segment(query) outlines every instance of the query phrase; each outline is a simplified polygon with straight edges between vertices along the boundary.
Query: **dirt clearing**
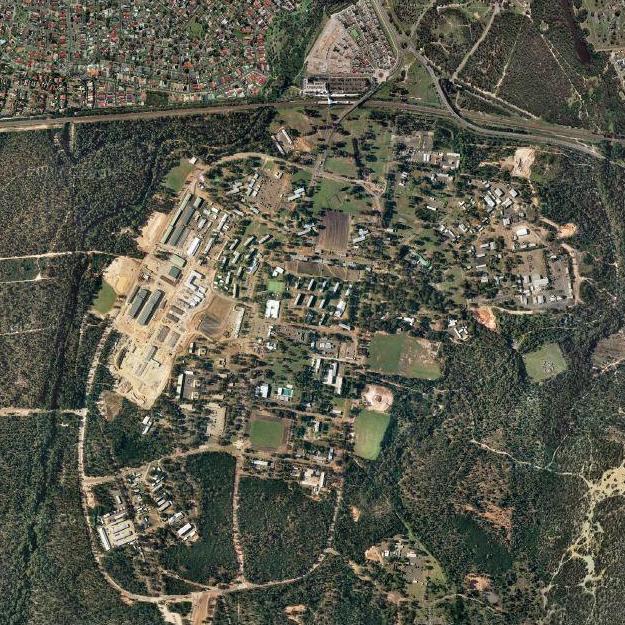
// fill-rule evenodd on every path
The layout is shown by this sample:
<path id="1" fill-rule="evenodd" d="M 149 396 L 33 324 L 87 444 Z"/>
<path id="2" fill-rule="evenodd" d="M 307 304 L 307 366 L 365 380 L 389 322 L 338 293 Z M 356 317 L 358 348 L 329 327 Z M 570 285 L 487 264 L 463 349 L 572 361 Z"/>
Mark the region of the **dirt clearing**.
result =
<path id="1" fill-rule="evenodd" d="M 512 176 L 517 177 L 524 178 L 529 180 L 531 176 L 531 169 L 536 157 L 536 150 L 533 148 L 518 148 L 515 152 L 513 159 L 513 165 L 511 173 Z"/>
<path id="2" fill-rule="evenodd" d="M 498 162 L 493 162 L 485 161 L 480 163 L 480 166 L 492 165 L 493 166 L 498 166 L 505 170 L 509 171 L 512 176 L 522 178 L 529 180 L 531 176 L 531 169 L 536 157 L 536 149 L 527 147 L 529 148 L 518 148 L 514 154 Z"/>
<path id="3" fill-rule="evenodd" d="M 206 311 L 202 317 L 197 330 L 209 338 L 214 338 L 224 332 L 226 322 L 230 315 L 234 306 L 232 301 L 221 295 L 215 294 L 212 299 Z"/>
<path id="4" fill-rule="evenodd" d="M 393 394 L 391 390 L 385 387 L 378 385 L 367 385 L 363 392 L 363 398 L 368 407 L 372 410 L 385 413 L 389 411 L 393 403 Z"/>
<path id="5" fill-rule="evenodd" d="M 136 280 L 140 265 L 138 260 L 128 257 L 116 257 L 105 271 L 103 277 L 106 282 L 111 286 L 117 295 L 127 295 L 132 285 Z"/>
<path id="6" fill-rule="evenodd" d="M 365 558 L 370 561 L 377 562 L 383 565 L 384 561 L 383 556 L 378 547 L 373 546 L 365 551 Z"/>
<path id="7" fill-rule="evenodd" d="M 348 214 L 338 211 L 327 211 L 323 218 L 323 228 L 320 233 L 318 245 L 321 250 L 344 254 L 347 249 L 349 240 L 350 218 Z"/>
<path id="8" fill-rule="evenodd" d="M 577 233 L 578 229 L 577 225 L 573 223 L 568 223 L 559 227 L 557 235 L 558 239 L 563 239 L 573 237 Z"/>
<path id="9" fill-rule="evenodd" d="M 102 393 L 103 411 L 103 416 L 107 421 L 111 421 L 118 415 L 122 408 L 123 404 L 123 397 L 112 391 L 106 390 Z"/>
<path id="10" fill-rule="evenodd" d="M 474 310 L 473 314 L 477 322 L 493 332 L 497 332 L 497 320 L 492 308 L 484 306 L 486 307 L 480 307 Z"/>
<path id="11" fill-rule="evenodd" d="M 485 575 L 479 575 L 474 573 L 470 573 L 465 576 L 465 584 L 469 589 L 473 589 L 482 592 L 489 590 L 491 585 L 491 582 L 489 577 Z"/>
<path id="12" fill-rule="evenodd" d="M 160 239 L 163 232 L 169 219 L 169 215 L 161 212 L 154 212 L 149 218 L 147 223 L 142 229 L 137 241 L 138 247 L 143 251 L 147 253 L 151 253 Z"/>
<path id="13" fill-rule="evenodd" d="M 285 607 L 284 612 L 289 620 L 300 625 L 303 623 L 303 617 L 307 610 L 307 606 L 303 604 L 299 604 Z"/>

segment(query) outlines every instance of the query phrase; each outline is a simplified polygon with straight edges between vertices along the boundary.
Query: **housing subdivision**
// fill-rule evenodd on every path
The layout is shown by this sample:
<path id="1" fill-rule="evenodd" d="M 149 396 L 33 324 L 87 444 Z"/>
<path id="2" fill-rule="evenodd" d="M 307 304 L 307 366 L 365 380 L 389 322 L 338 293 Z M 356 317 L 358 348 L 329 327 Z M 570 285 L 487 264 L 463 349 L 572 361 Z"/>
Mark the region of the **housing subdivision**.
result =
<path id="1" fill-rule="evenodd" d="M 354 97 L 366 92 L 374 85 L 385 81 L 389 76 L 397 60 L 393 48 L 372 0 L 359 0 L 358 2 L 337 13 L 333 14 L 317 39 L 306 59 L 302 89 L 305 96 L 324 98 L 341 98 Z"/>
<path id="2" fill-rule="evenodd" d="M 226 2 L 175 2 L 170 6 L 156 6 L 148 2 L 128 3 L 115 6 L 107 4 L 61 0 L 52 4 L 0 2 L 0 115 L 9 116 L 64 112 L 74 110 L 134 106 L 190 103 L 258 95 L 269 79 L 271 72 L 266 53 L 267 30 L 276 15 L 295 10 L 297 0 L 237 0 Z"/>

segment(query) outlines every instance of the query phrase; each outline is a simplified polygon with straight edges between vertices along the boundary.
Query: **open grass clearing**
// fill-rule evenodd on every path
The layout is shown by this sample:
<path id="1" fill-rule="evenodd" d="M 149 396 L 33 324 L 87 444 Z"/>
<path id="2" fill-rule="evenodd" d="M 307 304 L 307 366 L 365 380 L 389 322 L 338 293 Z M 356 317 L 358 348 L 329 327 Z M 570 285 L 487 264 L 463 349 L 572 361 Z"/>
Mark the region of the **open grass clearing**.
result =
<path id="1" fill-rule="evenodd" d="M 358 141 L 360 156 L 364 166 L 370 169 L 373 173 L 373 178 L 379 179 L 386 174 L 386 170 L 391 154 L 391 129 L 373 117 L 369 111 L 357 111 L 350 115 L 343 124 L 344 128 L 349 131 L 350 135 Z M 352 141 L 346 140 L 347 145 Z M 349 148 L 351 154 L 351 144 Z"/>
<path id="2" fill-rule="evenodd" d="M 426 69 L 416 60 L 412 60 L 409 66 L 404 68 L 398 80 L 389 82 L 383 86 L 378 95 L 384 99 L 393 99 L 399 94 L 403 95 L 411 101 L 417 101 L 418 103 L 430 106 L 440 106 L 440 102 L 434 85 Z"/>
<path id="3" fill-rule="evenodd" d="M 437 358 L 438 346 L 424 339 L 413 337 L 407 334 L 388 335 L 379 333 L 374 336 L 369 347 L 369 365 L 373 370 L 390 375 L 399 375 L 405 377 L 432 380 L 438 379 L 442 373 L 440 365 Z"/>
<path id="4" fill-rule="evenodd" d="M 285 432 L 284 424 L 279 420 L 259 419 L 251 420 L 250 427 L 250 441 L 255 448 L 262 449 L 277 449 L 282 445 Z"/>
<path id="5" fill-rule="evenodd" d="M 329 157 L 325 164 L 325 168 L 328 172 L 347 177 L 353 178 L 357 178 L 357 171 L 355 163 L 352 157 Z"/>
<path id="6" fill-rule="evenodd" d="M 281 109 L 277 118 L 272 123 L 272 131 L 275 132 L 280 128 L 284 126 L 288 129 L 294 129 L 298 131 L 300 135 L 306 135 L 312 131 L 313 125 L 307 115 L 303 111 L 293 108 L 291 109 Z"/>
<path id="7" fill-rule="evenodd" d="M 313 209 L 316 213 L 323 209 L 328 209 L 340 211 L 352 214 L 358 214 L 371 209 L 368 197 L 365 190 L 349 184 L 325 179 L 317 186 L 313 199 Z"/>
<path id="8" fill-rule="evenodd" d="M 407 87 L 411 97 L 420 100 L 421 103 L 433 106 L 439 106 L 440 102 L 434 85 L 430 76 L 421 63 L 415 61 L 410 67 L 407 73 L 406 79 Z"/>
<path id="9" fill-rule="evenodd" d="M 104 280 L 100 289 L 97 294 L 93 304 L 94 309 L 99 313 L 103 315 L 108 313 L 112 308 L 116 300 L 117 296 L 113 288 Z"/>
<path id="10" fill-rule="evenodd" d="M 355 454 L 367 460 L 376 460 L 381 450 L 381 444 L 390 420 L 390 416 L 380 412 L 365 410 L 359 413 L 354 422 L 355 446 Z"/>
<path id="11" fill-rule="evenodd" d="M 568 366 L 565 360 L 561 350 L 557 343 L 547 343 L 537 350 L 523 355 L 524 362 L 527 373 L 532 380 L 536 382 L 541 382 L 554 377 L 567 370 Z"/>
<path id="12" fill-rule="evenodd" d="M 285 285 L 284 281 L 275 279 L 269 279 L 267 287 L 268 291 L 276 295 L 281 295 L 285 289 Z"/>
<path id="13" fill-rule="evenodd" d="M 188 159 L 183 158 L 178 165 L 171 169 L 165 178 L 164 183 L 166 187 L 175 193 L 178 193 L 182 188 L 188 175 L 190 174 L 194 167 L 189 161 Z"/>

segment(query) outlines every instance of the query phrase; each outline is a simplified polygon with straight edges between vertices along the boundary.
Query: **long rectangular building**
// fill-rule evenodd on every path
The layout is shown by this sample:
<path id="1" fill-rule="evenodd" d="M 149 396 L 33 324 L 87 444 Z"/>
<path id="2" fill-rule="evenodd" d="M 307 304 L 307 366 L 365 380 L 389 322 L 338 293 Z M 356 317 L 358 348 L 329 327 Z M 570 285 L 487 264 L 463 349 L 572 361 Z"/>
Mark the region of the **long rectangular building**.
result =
<path id="1" fill-rule="evenodd" d="M 169 245 L 176 246 L 183 243 L 186 238 L 185 232 L 188 232 L 188 225 L 195 211 L 194 203 L 188 201 L 195 196 L 189 196 L 182 204 L 175 217 L 167 229 L 161 242 Z"/>
<path id="2" fill-rule="evenodd" d="M 189 203 L 191 197 L 191 193 L 186 193 L 176 212 L 174 217 L 171 221 L 166 230 L 161 240 L 161 243 L 167 243 L 179 219 L 182 212 Z"/>
<path id="3" fill-rule="evenodd" d="M 141 325 L 147 325 L 150 321 L 162 299 L 164 295 L 163 291 L 157 288 L 150 296 L 138 317 L 137 322 Z"/>
<path id="4" fill-rule="evenodd" d="M 131 301 L 131 305 L 128 313 L 131 318 L 136 318 L 141 311 L 147 299 L 150 294 L 150 290 L 143 288 L 139 288 L 135 293 L 135 294 Z"/>

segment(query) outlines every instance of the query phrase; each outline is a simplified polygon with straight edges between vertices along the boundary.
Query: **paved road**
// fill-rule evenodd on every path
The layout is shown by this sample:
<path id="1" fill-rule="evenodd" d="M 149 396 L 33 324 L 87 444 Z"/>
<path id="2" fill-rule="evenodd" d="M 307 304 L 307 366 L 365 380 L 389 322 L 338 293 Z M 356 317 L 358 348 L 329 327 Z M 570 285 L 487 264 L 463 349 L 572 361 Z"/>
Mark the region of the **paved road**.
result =
<path id="1" fill-rule="evenodd" d="M 439 98 L 445 109 L 446 114 L 461 127 L 481 135 L 496 138 L 501 138 L 530 143 L 544 143 L 577 151 L 598 158 L 604 158 L 602 154 L 595 148 L 579 142 L 576 133 L 572 133 L 566 127 L 548 128 L 535 127 L 533 132 L 520 132 L 516 130 L 497 130 L 480 126 L 460 115 L 452 105 L 441 84 L 440 80 L 427 60 L 419 51 L 413 48 L 413 52 L 428 72 L 436 88 Z M 502 125 L 512 128 L 518 128 L 517 120 L 506 122 L 502 121 Z M 596 142 L 606 139 L 606 137 L 595 135 L 589 135 L 589 142 L 594 138 Z M 412 106 L 404 104 L 402 108 L 406 110 L 411 110 Z M 625 144 L 625 139 L 618 139 L 613 141 Z M 522 124 L 522 129 L 526 130 L 526 125 Z"/>
<path id="2" fill-rule="evenodd" d="M 236 112 L 241 112 L 266 108 L 281 108 L 307 104 L 315 108 L 316 102 L 307 100 L 292 100 L 284 102 L 244 104 L 226 104 L 219 106 L 181 108 L 162 110 L 138 110 L 127 112 L 115 112 L 47 118 L 9 119 L 0 119 L 0 132 L 22 131 L 60 128 L 69 123 L 78 124 L 88 124 L 115 121 L 131 121 L 202 115 L 224 114 Z"/>
<path id="3" fill-rule="evenodd" d="M 584 153 L 596 157 L 602 157 L 598 151 L 580 142 L 595 144 L 604 141 L 625 145 L 625 138 L 600 135 L 587 130 L 559 126 L 536 120 L 527 120 L 474 113 L 461 116 L 451 105 L 435 73 L 424 58 L 417 52 L 419 58 L 431 75 L 444 108 L 439 108 L 396 101 L 387 101 L 363 98 L 357 103 L 366 107 L 398 111 L 405 111 L 452 119 L 459 125 L 480 135 L 534 143 L 553 145 Z M 272 103 L 238 104 L 197 108 L 182 108 L 159 111 L 155 110 L 117 113 L 106 113 L 94 115 L 60 117 L 51 119 L 0 119 L 0 132 L 30 131 L 63 127 L 66 123 L 79 124 L 87 124 L 118 121 L 133 121 L 201 115 L 211 115 L 247 111 L 273 107 L 278 109 L 305 106 L 311 108 L 326 108 L 313 100 L 296 99 L 288 101 Z M 355 108 L 355 103 L 342 112 L 341 119 Z M 499 126 L 501 130 L 490 127 Z M 488 128 L 479 123 L 488 124 Z"/>

